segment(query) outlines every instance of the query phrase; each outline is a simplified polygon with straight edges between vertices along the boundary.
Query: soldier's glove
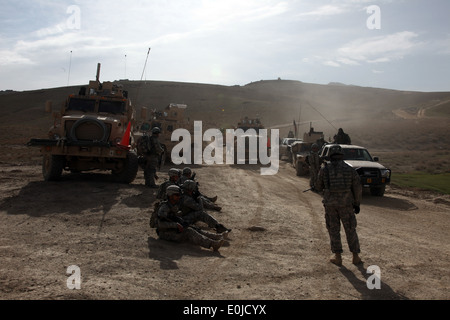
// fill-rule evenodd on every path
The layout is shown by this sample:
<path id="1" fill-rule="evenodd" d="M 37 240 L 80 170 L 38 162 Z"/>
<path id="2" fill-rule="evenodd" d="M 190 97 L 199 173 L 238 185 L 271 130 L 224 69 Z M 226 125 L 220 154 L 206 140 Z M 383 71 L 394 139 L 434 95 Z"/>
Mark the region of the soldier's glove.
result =
<path id="1" fill-rule="evenodd" d="M 354 212 L 355 214 L 359 214 L 360 212 L 360 206 L 358 206 L 354 205 L 353 208 L 354 208 Z"/>

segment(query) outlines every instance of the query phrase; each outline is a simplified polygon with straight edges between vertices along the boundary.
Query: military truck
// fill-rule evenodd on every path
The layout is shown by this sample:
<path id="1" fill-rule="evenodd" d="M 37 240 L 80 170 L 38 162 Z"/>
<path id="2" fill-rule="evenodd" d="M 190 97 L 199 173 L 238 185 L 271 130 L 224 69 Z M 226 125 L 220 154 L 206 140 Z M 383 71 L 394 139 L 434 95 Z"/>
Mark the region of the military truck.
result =
<path id="1" fill-rule="evenodd" d="M 61 177 L 63 170 L 74 172 L 80 172 L 94 170 L 110 170 L 117 182 L 130 183 L 135 179 L 138 169 L 138 161 L 135 149 L 135 141 L 133 133 L 133 127 L 135 119 L 135 111 L 126 91 L 122 87 L 111 82 L 99 82 L 101 63 L 97 67 L 96 81 L 90 81 L 88 87 L 81 87 L 78 94 L 72 94 L 68 96 L 60 112 L 53 112 L 54 124 L 50 129 L 46 139 L 33 138 L 28 142 L 28 146 L 39 146 L 43 155 L 43 162 L 42 169 L 44 180 L 48 181 L 57 180 Z M 51 103 L 46 103 L 46 111 L 51 112 Z"/>
<path id="2" fill-rule="evenodd" d="M 141 118 L 145 120 L 140 124 L 135 137 L 140 137 L 145 134 L 151 135 L 151 130 L 155 127 L 160 128 L 161 132 L 159 136 L 159 140 L 165 150 L 163 156 L 162 162 L 171 162 L 171 153 L 174 146 L 180 142 L 176 141 L 171 141 L 171 137 L 174 130 L 183 128 L 189 131 L 192 135 L 194 131 L 194 127 L 190 120 L 186 115 L 187 105 L 185 104 L 170 103 L 162 110 L 153 109 L 149 110 L 144 106 L 141 110 Z M 193 138 L 191 135 L 191 142 L 193 143 Z"/>
<path id="3" fill-rule="evenodd" d="M 324 132 L 317 132 L 311 127 L 309 132 L 305 132 L 303 136 L 303 140 L 295 142 L 288 146 L 288 149 L 291 155 L 292 162 L 292 166 L 295 168 L 297 176 L 303 176 L 309 174 L 309 165 L 307 162 L 307 158 L 311 150 L 312 145 L 315 143 L 321 148 L 326 142 L 324 138 Z"/>
<path id="4" fill-rule="evenodd" d="M 241 161 L 248 162 L 252 161 L 255 162 L 258 160 L 251 158 L 250 149 L 250 145 L 251 141 L 256 141 L 257 150 L 259 150 L 259 133 L 260 129 L 264 129 L 264 126 L 261 121 L 258 117 L 254 118 L 250 118 L 246 116 L 239 121 L 237 125 L 236 129 L 242 129 L 244 132 L 243 138 L 245 139 L 244 159 L 239 159 Z M 236 137 L 234 140 L 234 157 L 236 163 L 238 158 L 238 140 Z M 256 133 L 246 132 L 250 129 L 254 129 Z M 255 155 L 258 157 L 258 154 Z"/>

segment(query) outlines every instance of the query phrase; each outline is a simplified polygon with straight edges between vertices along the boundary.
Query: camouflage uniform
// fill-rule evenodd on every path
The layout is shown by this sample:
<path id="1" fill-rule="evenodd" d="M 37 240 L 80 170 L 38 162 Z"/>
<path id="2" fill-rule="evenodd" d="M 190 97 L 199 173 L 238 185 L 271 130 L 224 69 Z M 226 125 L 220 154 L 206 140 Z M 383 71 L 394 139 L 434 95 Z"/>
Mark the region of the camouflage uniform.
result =
<path id="1" fill-rule="evenodd" d="M 180 242 L 187 241 L 205 248 L 208 248 L 220 246 L 223 241 L 222 235 L 210 232 L 185 225 L 180 231 L 180 221 L 184 221 L 181 217 L 180 204 L 173 204 L 168 201 L 164 201 L 161 205 L 158 211 L 157 230 L 158 236 L 162 239 L 169 241 Z M 179 222 L 175 222 L 177 219 Z"/>
<path id="2" fill-rule="evenodd" d="M 159 132 L 160 132 L 159 128 L 154 128 L 152 131 L 152 136 L 149 137 L 147 136 L 142 137 L 138 142 L 139 152 L 143 154 L 145 159 L 143 164 L 145 183 L 145 185 L 151 187 L 156 188 L 155 179 L 160 157 L 164 151 L 159 141 L 158 136 Z"/>
<path id="3" fill-rule="evenodd" d="M 180 185 L 178 184 L 179 174 L 179 170 L 175 168 L 171 168 L 168 173 L 169 176 L 169 180 L 167 180 L 160 185 L 157 194 L 157 199 L 164 200 L 168 199 L 167 198 L 166 193 L 167 188 L 172 185 Z"/>
<path id="4" fill-rule="evenodd" d="M 323 202 L 325 209 L 326 226 L 330 237 L 331 251 L 338 254 L 343 253 L 340 233 L 341 221 L 344 227 L 349 248 L 352 253 L 357 254 L 360 252 L 360 246 L 356 230 L 357 222 L 354 210 L 355 207 L 359 208 L 362 195 L 362 190 L 359 176 L 355 170 L 349 166 L 344 161 L 341 160 L 337 161 L 333 161 L 321 169 L 319 173 L 318 182 L 316 186 L 319 192 L 323 190 Z"/>
<path id="5" fill-rule="evenodd" d="M 351 140 L 349 135 L 348 134 L 344 132 L 342 128 L 339 128 L 338 133 L 334 136 L 334 140 L 333 143 L 338 144 L 346 144 L 350 145 L 351 144 Z"/>
<path id="6" fill-rule="evenodd" d="M 204 195 L 200 192 L 198 187 L 198 183 L 197 182 L 197 187 L 194 191 L 193 196 L 195 200 L 200 200 L 200 198 L 203 202 L 204 208 L 212 210 L 221 211 L 221 207 L 214 204 L 215 201 L 217 201 L 217 196 L 211 198 Z M 188 167 L 187 167 L 183 169 L 182 174 L 178 181 L 178 186 L 182 186 L 185 181 L 190 180 L 195 181 L 195 173 L 193 178 L 192 174 L 192 170 Z"/>
<path id="7" fill-rule="evenodd" d="M 218 221 L 212 216 L 203 210 L 202 199 L 199 204 L 191 195 L 184 194 L 181 199 L 181 206 L 182 216 L 185 221 L 191 224 L 201 221 L 207 224 L 211 228 L 219 228 L 218 231 L 221 232 L 225 230 L 220 230 L 220 225 Z"/>
<path id="8" fill-rule="evenodd" d="M 310 187 L 315 190 L 315 187 L 319 172 L 321 164 L 319 155 L 316 149 L 314 148 L 313 148 L 310 153 L 308 157 L 308 159 L 310 170 Z"/>

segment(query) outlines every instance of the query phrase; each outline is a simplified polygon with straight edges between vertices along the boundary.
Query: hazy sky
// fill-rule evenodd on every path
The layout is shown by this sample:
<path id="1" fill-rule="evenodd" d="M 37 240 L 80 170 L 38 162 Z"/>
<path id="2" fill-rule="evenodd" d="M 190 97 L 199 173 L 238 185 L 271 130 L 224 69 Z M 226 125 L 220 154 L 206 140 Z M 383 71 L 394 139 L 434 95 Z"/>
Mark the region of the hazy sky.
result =
<path id="1" fill-rule="evenodd" d="M 95 78 L 97 62 L 102 64 L 101 81 L 111 81 L 120 79 L 194 82 L 227 85 L 243 85 L 255 81 L 281 78 L 321 84 L 332 82 L 392 89 L 422 91 L 450 91 L 450 0 L 285 0 L 131 0 L 127 1 L 47 0 L 0 0 L 0 90 L 27 90 L 85 84 Z M 149 47 L 151 48 L 144 74 L 144 67 Z"/>

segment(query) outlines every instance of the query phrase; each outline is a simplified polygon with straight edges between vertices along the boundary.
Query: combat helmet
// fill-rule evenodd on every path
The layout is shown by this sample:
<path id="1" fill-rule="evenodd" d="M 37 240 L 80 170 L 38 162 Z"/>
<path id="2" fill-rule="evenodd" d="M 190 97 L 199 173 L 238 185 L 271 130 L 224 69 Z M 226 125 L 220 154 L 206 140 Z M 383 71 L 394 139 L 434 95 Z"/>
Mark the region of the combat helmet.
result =
<path id="1" fill-rule="evenodd" d="M 177 178 L 180 174 L 180 173 L 179 169 L 174 168 L 170 168 L 172 169 L 169 169 L 168 173 L 169 177 L 172 177 L 177 176 Z"/>
<path id="2" fill-rule="evenodd" d="M 157 134 L 161 133 L 161 129 L 158 127 L 154 127 L 152 130 L 152 134 Z"/>
<path id="3" fill-rule="evenodd" d="M 168 186 L 166 190 L 166 194 L 168 197 L 176 194 L 181 194 L 181 190 L 180 187 L 179 187 L 175 185 L 171 185 L 169 186 Z"/>
<path id="4" fill-rule="evenodd" d="M 192 174 L 192 171 L 190 167 L 185 167 L 184 169 L 183 167 L 182 173 L 183 175 L 187 175 Z"/>
<path id="5" fill-rule="evenodd" d="M 183 183 L 182 187 L 184 190 L 189 191 L 194 191 L 196 189 L 197 185 L 197 183 L 195 181 L 191 180 L 187 180 Z"/>
<path id="6" fill-rule="evenodd" d="M 339 145 L 332 145 L 329 149 L 328 157 L 330 158 L 334 156 L 343 156 L 344 154 L 341 146 Z"/>

